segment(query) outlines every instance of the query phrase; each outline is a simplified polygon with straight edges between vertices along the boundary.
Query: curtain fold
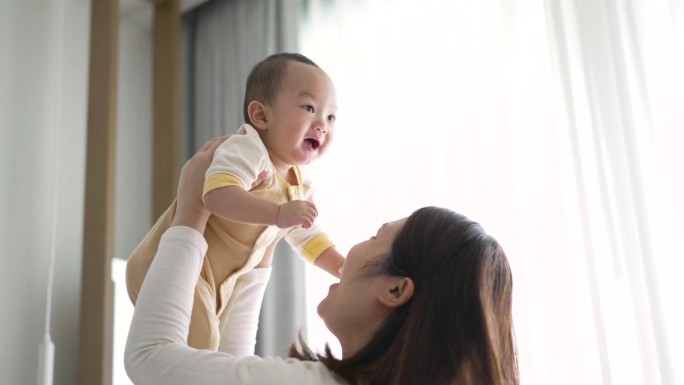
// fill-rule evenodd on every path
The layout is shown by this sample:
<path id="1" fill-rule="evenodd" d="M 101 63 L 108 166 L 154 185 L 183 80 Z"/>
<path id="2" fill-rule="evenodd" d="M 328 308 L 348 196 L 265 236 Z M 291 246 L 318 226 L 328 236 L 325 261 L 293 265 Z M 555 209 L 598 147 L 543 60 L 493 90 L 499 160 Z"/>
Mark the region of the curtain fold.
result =
<path id="1" fill-rule="evenodd" d="M 684 236 L 682 153 L 675 143 L 683 144 L 684 66 L 682 0 L 518 0 L 445 1 L 369 0 L 362 2 L 310 0 L 300 39 L 302 53 L 317 58 L 339 87 L 336 143 L 314 167 L 318 188 L 317 201 L 323 208 L 345 201 L 326 214 L 326 228 L 341 239 L 340 250 L 372 231 L 369 227 L 393 217 L 405 216 L 421 205 L 443 205 L 476 219 L 502 243 L 512 263 L 515 285 L 514 311 L 522 384 L 676 384 L 684 382 L 684 373 L 675 363 L 683 361 L 684 339 L 680 328 L 683 318 L 678 295 L 684 288 L 679 277 L 684 260 L 679 243 Z M 333 337 L 323 334 L 311 339 L 314 346 Z M 345 189 L 342 197 L 338 186 L 365 186 L 361 189 Z M 311 330 L 324 330 L 310 318 Z M 320 292 L 327 282 L 307 294 Z"/>
<path id="2" fill-rule="evenodd" d="M 657 257 L 654 253 L 652 228 L 658 228 L 651 215 L 654 210 L 649 200 L 651 186 L 645 176 L 649 171 L 649 150 L 653 145 L 653 128 L 650 121 L 650 102 L 647 96 L 642 56 L 632 1 L 605 0 L 600 2 L 566 2 L 567 13 L 557 13 L 552 23 L 566 25 L 566 39 L 576 39 L 575 50 L 568 52 L 566 61 L 577 61 L 581 70 L 573 71 L 566 65 L 562 67 L 566 78 L 576 77 L 585 84 L 582 92 L 565 83 L 571 97 L 585 105 L 592 124 L 585 126 L 569 126 L 572 135 L 593 135 L 593 143 L 577 141 L 574 157 L 580 160 L 583 153 L 593 152 L 595 158 L 589 162 L 579 162 L 579 168 L 598 170 L 597 175 L 579 174 L 580 184 L 594 183 L 597 187 L 596 192 L 580 191 L 586 200 L 595 200 L 594 207 L 601 210 L 592 210 L 589 204 L 583 206 L 588 221 L 583 225 L 593 233 L 592 250 L 601 249 L 604 253 L 593 255 L 588 264 L 604 257 L 610 261 L 594 277 L 592 297 L 604 304 L 594 310 L 598 330 L 604 331 L 598 342 L 601 353 L 604 383 L 621 382 L 639 375 L 644 383 L 674 383 L 674 376 L 666 334 L 657 275 Z M 638 369 L 631 371 L 630 376 L 620 376 L 619 365 L 631 361 L 639 364 Z M 605 328 L 605 323 L 614 324 L 621 319 L 633 324 L 633 328 Z M 616 340 L 632 341 L 639 351 L 624 348 Z M 610 302 L 622 302 L 626 304 L 618 310 Z M 618 287 L 621 292 L 611 292 Z"/>
<path id="3" fill-rule="evenodd" d="M 213 137 L 233 133 L 244 122 L 242 110 L 246 79 L 250 70 L 256 63 L 272 53 L 297 50 L 297 13 L 299 9 L 297 0 L 210 0 L 183 15 L 184 109 L 184 151 L 186 159 Z M 277 245 L 273 266 L 274 271 L 266 293 L 261 313 L 260 324 L 257 340 L 257 355 L 284 355 L 298 330 L 306 328 L 306 320 L 302 311 L 304 300 L 304 262 L 293 253 L 286 243 Z"/>

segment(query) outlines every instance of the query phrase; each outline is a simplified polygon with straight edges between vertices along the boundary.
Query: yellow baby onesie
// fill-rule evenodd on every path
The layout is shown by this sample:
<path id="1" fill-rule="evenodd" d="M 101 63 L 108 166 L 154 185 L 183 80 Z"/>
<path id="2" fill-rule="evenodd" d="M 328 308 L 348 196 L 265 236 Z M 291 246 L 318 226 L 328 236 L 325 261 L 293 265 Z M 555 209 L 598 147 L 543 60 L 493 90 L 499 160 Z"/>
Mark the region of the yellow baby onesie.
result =
<path id="1" fill-rule="evenodd" d="M 204 235 L 209 246 L 196 287 L 188 340 L 188 345 L 199 349 L 218 350 L 221 342 L 222 326 L 231 305 L 230 299 L 239 277 L 251 270 L 266 256 L 271 256 L 278 241 L 283 238 L 308 261 L 313 262 L 319 255 L 333 244 L 316 223 L 307 230 L 297 226 L 286 229 L 270 226 L 245 224 L 229 221 L 211 214 Z M 299 183 L 291 185 L 284 180 L 273 167 L 266 149 L 254 128 L 246 124 L 218 148 L 206 176 L 204 193 L 225 186 L 241 186 L 257 197 L 281 204 L 295 199 L 312 200 L 311 186 L 298 167 L 293 167 Z M 175 200 L 132 253 L 127 263 L 127 287 L 130 298 L 134 304 L 142 283 L 156 252 L 161 236 L 170 225 L 175 214 L 176 204 Z"/>

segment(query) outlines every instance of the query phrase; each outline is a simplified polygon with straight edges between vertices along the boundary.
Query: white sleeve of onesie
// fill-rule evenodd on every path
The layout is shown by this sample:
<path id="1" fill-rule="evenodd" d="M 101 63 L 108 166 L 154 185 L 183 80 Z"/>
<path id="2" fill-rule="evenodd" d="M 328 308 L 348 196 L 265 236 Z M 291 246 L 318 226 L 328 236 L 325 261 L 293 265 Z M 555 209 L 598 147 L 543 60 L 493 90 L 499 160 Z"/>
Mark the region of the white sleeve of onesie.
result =
<path id="1" fill-rule="evenodd" d="M 241 126 L 237 133 L 225 140 L 216 150 L 211 164 L 206 173 L 204 189 L 204 194 L 214 189 L 231 185 L 239 185 L 246 190 L 251 190 L 255 181 L 263 179 L 265 171 L 270 177 L 271 170 L 269 154 L 256 130 L 248 124 Z"/>

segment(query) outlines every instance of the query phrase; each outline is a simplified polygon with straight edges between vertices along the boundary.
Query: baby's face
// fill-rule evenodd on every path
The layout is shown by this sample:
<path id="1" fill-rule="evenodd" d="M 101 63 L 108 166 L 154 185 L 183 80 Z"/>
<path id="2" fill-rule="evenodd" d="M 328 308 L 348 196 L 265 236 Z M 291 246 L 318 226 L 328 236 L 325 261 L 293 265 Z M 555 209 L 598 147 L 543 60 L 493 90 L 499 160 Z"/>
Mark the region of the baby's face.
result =
<path id="1" fill-rule="evenodd" d="M 331 142 L 333 136 L 337 106 L 336 93 L 333 83 L 324 71 L 317 67 L 299 62 L 291 62 L 288 66 L 287 72 L 274 102 L 267 106 L 269 117 L 268 126 L 262 137 L 271 154 L 274 162 L 278 162 L 282 165 L 295 165 L 308 164 L 324 153 Z"/>

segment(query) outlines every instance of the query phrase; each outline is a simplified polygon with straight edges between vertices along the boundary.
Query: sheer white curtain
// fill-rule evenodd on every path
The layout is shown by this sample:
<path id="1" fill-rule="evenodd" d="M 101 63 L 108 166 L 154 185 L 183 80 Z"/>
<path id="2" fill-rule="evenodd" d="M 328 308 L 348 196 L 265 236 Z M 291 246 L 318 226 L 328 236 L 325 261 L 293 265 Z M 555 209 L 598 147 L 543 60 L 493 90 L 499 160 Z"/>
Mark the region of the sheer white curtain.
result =
<path id="1" fill-rule="evenodd" d="M 505 246 L 514 272 L 514 311 L 522 384 L 684 384 L 684 335 L 679 329 L 684 322 L 679 294 L 682 290 L 684 219 L 682 164 L 684 87 L 683 4 L 681 0 L 549 0 L 409 1 L 405 0 L 309 1 L 300 35 L 300 50 L 324 68 L 337 84 L 339 105 L 336 141 L 327 155 L 310 167 L 316 180 L 320 219 L 342 251 L 375 232 L 376 227 L 389 219 L 403 217 L 422 205 L 443 205 L 477 220 Z M 313 275 L 309 280 L 310 340 L 315 347 L 327 340 L 339 349 L 315 315 L 315 304 L 327 291 L 328 283 Z"/>

